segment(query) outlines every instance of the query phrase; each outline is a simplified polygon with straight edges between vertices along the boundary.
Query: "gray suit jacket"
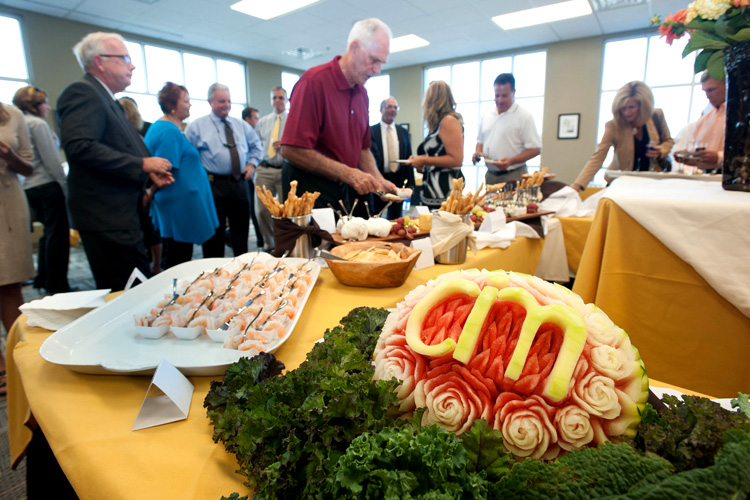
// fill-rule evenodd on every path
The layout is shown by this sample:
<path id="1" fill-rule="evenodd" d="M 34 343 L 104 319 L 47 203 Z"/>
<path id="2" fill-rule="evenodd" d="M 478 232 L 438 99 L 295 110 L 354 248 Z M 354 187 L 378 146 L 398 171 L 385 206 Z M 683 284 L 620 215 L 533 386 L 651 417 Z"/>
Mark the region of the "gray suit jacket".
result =
<path id="1" fill-rule="evenodd" d="M 69 163 L 68 188 L 68 205 L 73 225 L 76 229 L 91 231 L 140 231 L 138 208 L 142 191 L 148 178 L 142 167 L 142 158 L 151 156 L 137 130 L 127 118 L 119 103 L 113 100 L 104 87 L 88 72 L 84 77 L 66 87 L 57 102 L 57 116 L 61 142 Z"/>

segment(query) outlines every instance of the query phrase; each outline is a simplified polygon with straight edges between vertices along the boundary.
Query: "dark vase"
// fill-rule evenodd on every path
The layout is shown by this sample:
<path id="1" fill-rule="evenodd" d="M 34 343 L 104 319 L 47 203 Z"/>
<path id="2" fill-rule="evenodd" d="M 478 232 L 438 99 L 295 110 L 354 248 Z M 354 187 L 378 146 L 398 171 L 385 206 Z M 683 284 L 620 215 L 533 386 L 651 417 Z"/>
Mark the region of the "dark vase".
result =
<path id="1" fill-rule="evenodd" d="M 750 43 L 741 43 L 725 48 L 726 94 L 726 115 L 723 176 L 723 188 L 729 190 L 750 191 Z"/>

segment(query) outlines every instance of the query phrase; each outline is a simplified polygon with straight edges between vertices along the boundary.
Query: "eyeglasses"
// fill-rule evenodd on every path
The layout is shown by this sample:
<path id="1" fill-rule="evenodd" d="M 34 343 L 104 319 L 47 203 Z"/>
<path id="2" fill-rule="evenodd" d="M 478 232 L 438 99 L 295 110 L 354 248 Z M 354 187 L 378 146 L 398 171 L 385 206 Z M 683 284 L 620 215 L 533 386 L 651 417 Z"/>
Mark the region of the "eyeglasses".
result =
<path id="1" fill-rule="evenodd" d="M 394 109 L 398 111 L 399 110 L 399 106 L 393 105 L 385 105 L 384 108 L 387 109 Z"/>
<path id="2" fill-rule="evenodd" d="M 101 57 L 116 57 L 122 59 L 122 61 L 126 64 L 130 64 L 132 60 L 130 56 L 128 55 L 105 54 L 104 54 L 97 54 Z"/>

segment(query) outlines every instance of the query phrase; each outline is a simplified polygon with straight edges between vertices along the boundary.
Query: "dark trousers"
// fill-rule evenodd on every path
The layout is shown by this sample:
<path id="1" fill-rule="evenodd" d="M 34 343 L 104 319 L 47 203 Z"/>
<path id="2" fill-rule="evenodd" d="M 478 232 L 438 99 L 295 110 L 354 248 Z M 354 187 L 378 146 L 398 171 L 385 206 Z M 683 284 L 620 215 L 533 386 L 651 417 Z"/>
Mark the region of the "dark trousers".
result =
<path id="1" fill-rule="evenodd" d="M 248 239 L 250 216 L 248 198 L 245 189 L 246 182 L 242 179 L 236 180 L 229 176 L 220 176 L 208 173 L 219 223 L 214 235 L 202 245 L 204 258 L 219 257 L 224 257 L 225 242 L 224 237 L 227 218 L 229 222 L 232 248 L 235 257 L 248 252 Z"/>
<path id="2" fill-rule="evenodd" d="M 360 217 L 367 217 L 366 210 L 363 202 L 367 200 L 369 204 L 371 200 L 371 194 L 360 195 L 348 185 L 328 179 L 305 170 L 285 160 L 282 167 L 282 181 L 283 199 L 287 199 L 290 189 L 291 180 L 298 180 L 297 195 L 301 196 L 305 191 L 322 193 L 315 202 L 314 208 L 327 208 L 329 204 L 337 210 L 341 208 L 339 200 L 343 202 L 348 212 L 352 209 L 355 198 L 359 200 L 353 214 Z"/>
<path id="3" fill-rule="evenodd" d="M 249 206 L 249 212 L 251 221 L 253 225 L 257 243 L 258 248 L 264 247 L 264 241 L 256 215 L 255 210 L 255 184 L 253 178 L 247 180 L 247 194 Z"/>
<path id="4" fill-rule="evenodd" d="M 192 259 L 193 251 L 193 243 L 177 241 L 171 238 L 162 237 L 163 250 L 165 257 L 164 269 L 167 269 L 179 264 L 190 261 Z"/>
<path id="5" fill-rule="evenodd" d="M 142 231 L 140 229 L 127 231 L 90 231 L 78 230 L 98 289 L 105 289 L 109 288 L 113 291 L 123 290 L 134 268 L 138 268 L 147 278 L 151 276 L 149 264 L 144 244 Z"/>
<path id="6" fill-rule="evenodd" d="M 35 213 L 37 218 L 44 226 L 44 232 L 39 242 L 37 273 L 34 283 L 35 288 L 43 288 L 50 293 L 68 292 L 70 289 L 67 277 L 70 251 L 69 228 L 65 198 L 62 188 L 57 182 L 52 182 L 39 186 L 30 188 L 25 191 L 29 204 Z"/>

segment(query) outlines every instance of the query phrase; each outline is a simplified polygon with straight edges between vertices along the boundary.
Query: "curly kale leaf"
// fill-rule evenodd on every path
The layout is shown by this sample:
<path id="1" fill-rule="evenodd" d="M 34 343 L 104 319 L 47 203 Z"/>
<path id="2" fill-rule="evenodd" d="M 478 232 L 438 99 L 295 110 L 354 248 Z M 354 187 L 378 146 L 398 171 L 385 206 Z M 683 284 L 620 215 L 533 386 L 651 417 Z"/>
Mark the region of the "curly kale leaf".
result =
<path id="1" fill-rule="evenodd" d="M 205 402 L 214 428 L 214 440 L 223 442 L 227 451 L 235 454 L 242 474 L 248 478 L 247 485 L 256 491 L 256 499 L 271 498 L 316 498 L 321 488 L 352 441 L 360 434 L 377 432 L 388 426 L 404 425 L 407 421 L 398 421 L 397 381 L 373 381 L 372 354 L 387 314 L 386 310 L 361 308 L 350 312 L 332 332 L 327 332 L 325 342 L 318 344 L 298 368 L 283 375 L 266 378 L 274 364 L 262 359 L 241 360 L 229 368 L 222 382 L 213 384 Z"/>
<path id="2" fill-rule="evenodd" d="M 527 499 L 569 499 L 574 500 L 626 494 L 632 485 L 648 477 L 663 479 L 672 475 L 672 466 L 668 461 L 656 456 L 640 456 L 628 445 L 607 443 L 597 448 L 587 448 L 572 452 L 552 462 L 527 459 L 514 465 L 509 473 L 492 487 L 492 498 Z"/>
<path id="3" fill-rule="evenodd" d="M 746 417 L 750 420 L 750 397 L 748 394 L 738 393 L 738 397 L 731 400 L 731 404 L 732 408 L 735 408 Z"/>
<path id="4" fill-rule="evenodd" d="M 634 443 L 639 451 L 656 453 L 672 462 L 678 471 L 707 467 L 714 463 L 714 457 L 721 446 L 724 432 L 733 429 L 738 429 L 748 432 L 750 428 L 750 421 L 742 414 L 726 410 L 711 400 L 694 396 L 683 396 L 682 400 L 666 394 L 662 399 L 666 406 L 659 414 L 648 405 L 642 416 Z"/>
<path id="5" fill-rule="evenodd" d="M 509 472 L 512 461 L 512 456 L 503 450 L 502 434 L 492 428 L 485 419 L 479 419 L 474 421 L 470 430 L 461 436 L 461 442 L 467 453 L 467 471 L 472 472 L 485 471 L 488 479 L 494 483 Z"/>
<path id="6" fill-rule="evenodd" d="M 323 493 L 326 498 L 349 499 L 486 499 L 489 484 L 480 473 L 466 471 L 467 454 L 460 440 L 453 434 L 437 426 L 433 425 L 428 427 L 407 426 L 400 429 L 388 428 L 376 433 L 363 434 L 354 440 L 338 462 L 338 471 Z"/>

